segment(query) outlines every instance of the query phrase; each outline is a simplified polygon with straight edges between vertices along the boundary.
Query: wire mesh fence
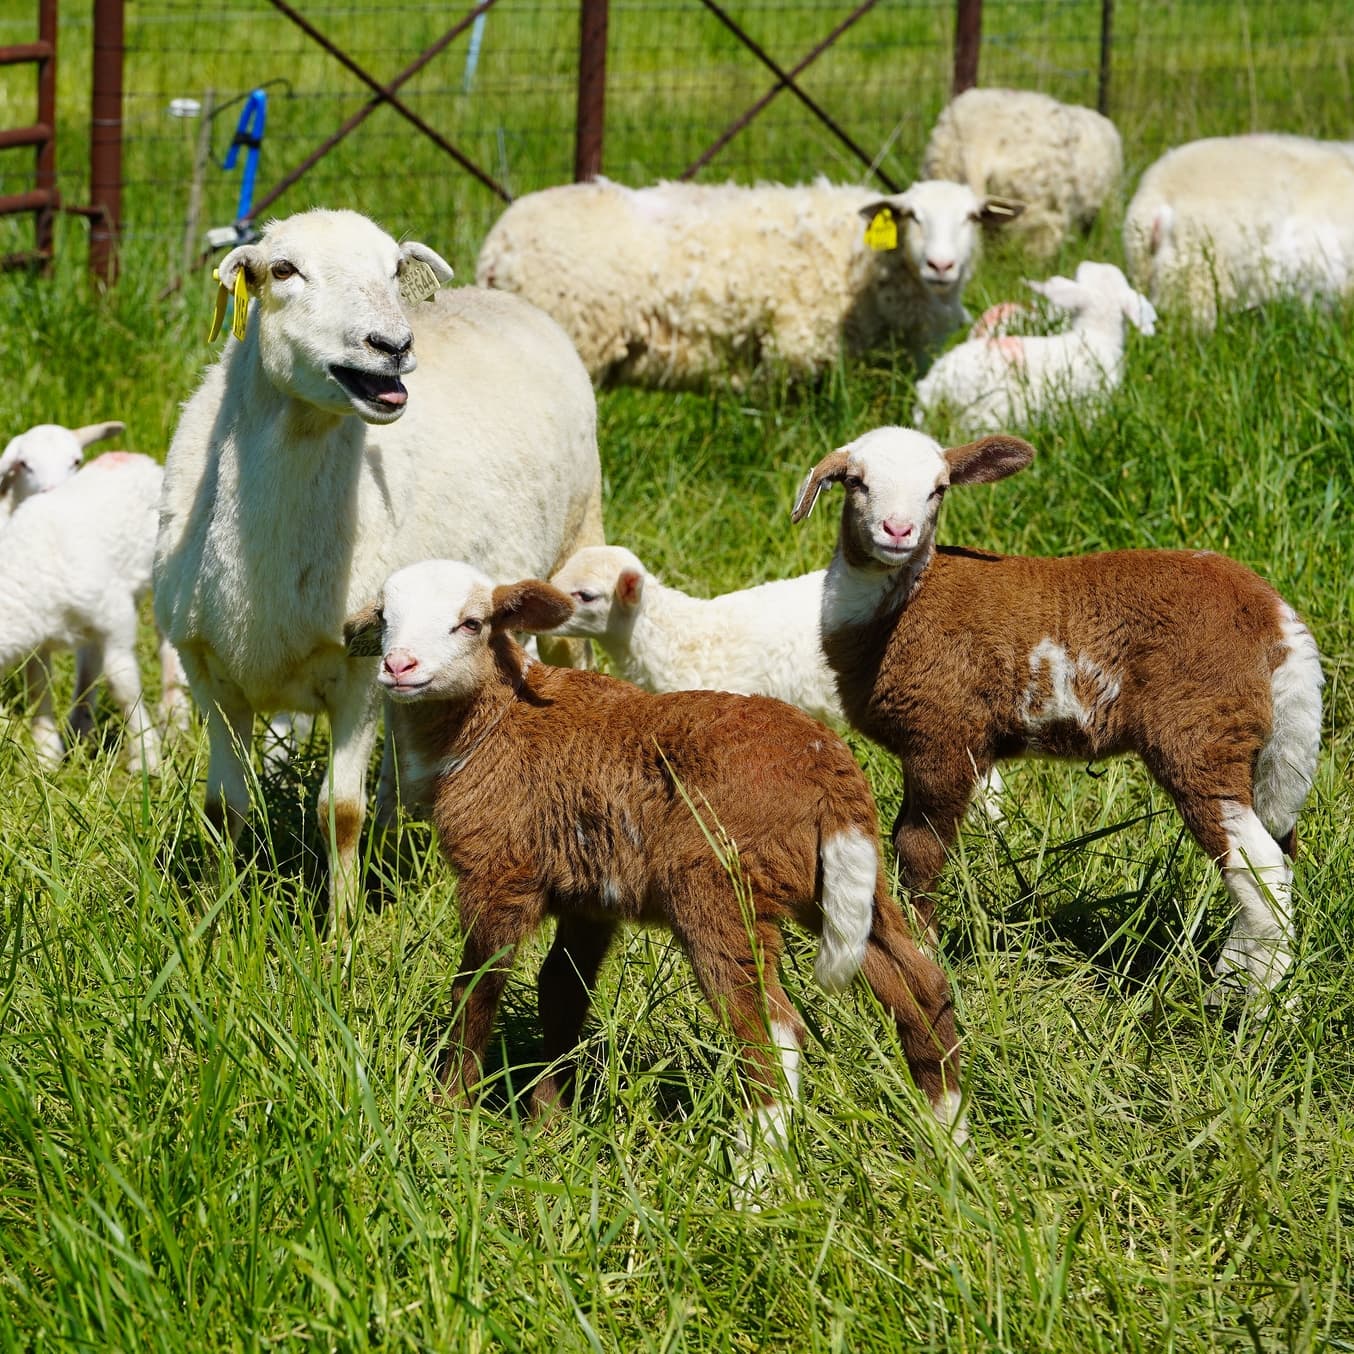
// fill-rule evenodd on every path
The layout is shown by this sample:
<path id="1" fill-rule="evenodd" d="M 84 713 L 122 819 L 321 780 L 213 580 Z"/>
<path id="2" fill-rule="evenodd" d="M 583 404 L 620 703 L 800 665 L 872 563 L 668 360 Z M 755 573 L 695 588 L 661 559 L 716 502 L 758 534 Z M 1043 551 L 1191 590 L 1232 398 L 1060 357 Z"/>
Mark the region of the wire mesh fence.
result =
<path id="1" fill-rule="evenodd" d="M 186 259 L 209 227 L 228 225 L 240 211 L 245 149 L 230 170 L 222 168 L 249 90 L 266 89 L 266 126 L 256 161 L 256 201 L 352 119 L 359 123 L 277 199 L 276 213 L 316 204 L 349 205 L 440 245 L 464 271 L 503 201 L 389 106 L 377 103 L 362 79 L 267 0 L 129 0 L 126 13 L 123 191 L 124 236 Z M 859 157 L 778 80 L 700 0 L 611 0 L 609 19 L 603 172 L 637 184 L 686 173 L 748 109 L 765 99 L 762 110 L 695 172 L 701 180 L 865 180 L 873 166 L 900 183 L 914 176 L 929 128 L 950 92 L 955 0 L 879 0 L 807 65 L 795 80 L 864 153 Z M 1354 14 L 1347 0 L 1120 0 L 1114 5 L 1108 88 L 1109 111 L 1124 135 L 1130 178 L 1166 147 L 1194 137 L 1263 129 L 1348 137 L 1354 62 Z M 399 88 L 407 108 L 513 196 L 572 178 L 579 29 L 578 0 L 500 0 Z M 986 0 L 979 83 L 1037 88 L 1069 101 L 1095 104 L 1101 81 L 1102 0 Z M 295 0 L 304 19 L 379 83 L 393 79 L 464 16 L 444 1 Z M 59 154 L 62 192 L 68 201 L 85 201 L 91 9 L 71 0 L 62 5 Z M 722 8 L 784 68 L 795 67 L 854 11 L 854 0 L 731 0 Z M 0 127 L 32 120 L 33 93 L 24 74 L 0 72 Z M 0 43 L 30 40 L 34 23 L 31 3 L 0 3 Z M 32 172 L 27 156 L 0 153 L 0 192 L 23 190 Z"/>

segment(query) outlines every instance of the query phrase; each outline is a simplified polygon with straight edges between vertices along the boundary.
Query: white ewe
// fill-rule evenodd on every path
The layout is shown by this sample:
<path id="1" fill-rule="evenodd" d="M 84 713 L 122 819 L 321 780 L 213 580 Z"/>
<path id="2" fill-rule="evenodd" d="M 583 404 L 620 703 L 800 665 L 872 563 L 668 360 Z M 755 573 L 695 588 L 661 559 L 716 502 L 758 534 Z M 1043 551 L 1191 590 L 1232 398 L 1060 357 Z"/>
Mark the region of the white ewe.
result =
<path id="1" fill-rule="evenodd" d="M 1326 142 L 1290 135 L 1260 134 L 1199 140 L 1168 152 L 1145 172 L 1124 218 L 1124 242 L 1130 277 L 1161 307 L 1182 309 L 1201 327 L 1213 327 L 1219 310 L 1291 295 L 1305 300 L 1344 293 L 1354 287 L 1354 142 Z"/>
<path id="2" fill-rule="evenodd" d="M 1043 282 L 1027 282 L 1029 287 L 1072 316 L 1069 332 L 1039 336 L 1015 336 L 1008 329 L 1019 318 L 1013 310 L 995 307 L 984 315 L 991 336 L 972 338 L 945 353 L 918 384 L 915 422 L 921 428 L 943 409 L 948 410 L 956 427 L 971 435 L 1026 425 L 1061 404 L 1078 403 L 1094 409 L 1123 380 L 1125 323 L 1131 323 L 1146 335 L 1154 333 L 1156 314 L 1151 302 L 1130 287 L 1120 270 L 1112 264 L 1082 262 L 1074 279 L 1055 276 Z"/>
<path id="3" fill-rule="evenodd" d="M 343 932 L 356 891 L 356 850 L 365 808 L 364 788 L 378 711 L 371 664 L 348 660 L 342 634 L 344 618 L 373 601 L 391 569 L 430 556 L 466 556 L 492 575 L 548 574 L 578 547 L 602 540 L 594 394 L 569 340 L 547 316 L 513 297 L 469 288 L 440 292 L 431 303 L 401 306 L 401 280 L 430 269 L 441 281 L 451 276 L 446 262 L 420 243 L 400 243 L 357 212 L 315 210 L 268 224 L 258 242 L 230 250 L 218 267 L 223 289 L 257 301 L 186 406 L 169 450 L 155 572 L 157 617 L 179 651 L 210 736 L 207 813 L 233 840 L 250 805 L 241 749 L 249 748 L 255 711 L 324 712 L 330 719 L 334 753 L 318 811 L 331 846 L 331 927 Z M 387 765 L 378 813 L 390 813 L 393 778 Z"/>
<path id="4" fill-rule="evenodd" d="M 56 649 L 76 647 L 82 654 L 77 680 L 77 712 L 88 709 L 89 687 L 100 671 L 128 723 L 129 755 L 133 768 L 153 770 L 158 763 L 159 741 L 145 710 L 135 650 L 138 603 L 149 587 L 163 471 L 150 457 L 114 451 L 101 456 L 48 492 L 34 495 L 18 508 L 0 535 L 0 577 L 23 581 L 0 592 L 0 669 L 28 657 L 27 676 L 39 699 L 31 730 L 40 762 L 50 767 L 60 761 L 64 747 L 52 706 L 46 658 Z M 162 645 L 163 709 L 173 719 L 182 699 L 175 682 L 177 663 L 167 645 Z"/>
<path id="5" fill-rule="evenodd" d="M 942 112 L 926 145 L 921 171 L 927 178 L 948 179 L 967 184 L 976 194 L 999 194 L 1023 200 L 1027 208 L 1012 230 L 1035 253 L 1044 258 L 1056 253 L 1071 228 L 1088 228 L 1121 179 L 1123 155 L 1120 135 L 1110 120 L 1090 108 L 1062 103 L 1045 94 L 1027 90 L 972 88 L 958 95 Z"/>
<path id="6" fill-rule="evenodd" d="M 637 190 L 599 179 L 528 194 L 509 206 L 490 232 L 478 258 L 479 283 L 517 293 L 551 313 L 568 330 L 594 379 L 664 387 L 698 387 L 727 374 L 737 380 L 765 361 L 801 378 L 820 372 L 840 358 L 896 340 L 919 361 L 967 318 L 961 297 L 980 248 L 979 222 L 1000 223 L 1018 216 L 1022 205 L 982 196 L 954 183 L 922 182 L 884 200 L 872 189 L 818 182 L 794 187 L 665 183 Z"/>

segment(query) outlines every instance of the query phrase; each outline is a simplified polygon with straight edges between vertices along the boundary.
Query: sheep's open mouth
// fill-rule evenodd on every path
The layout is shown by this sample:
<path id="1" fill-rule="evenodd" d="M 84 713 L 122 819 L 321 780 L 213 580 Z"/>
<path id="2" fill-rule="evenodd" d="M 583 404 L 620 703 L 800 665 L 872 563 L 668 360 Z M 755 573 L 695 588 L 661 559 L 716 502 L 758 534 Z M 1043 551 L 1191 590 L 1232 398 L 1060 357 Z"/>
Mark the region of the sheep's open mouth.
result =
<path id="1" fill-rule="evenodd" d="M 372 372 L 349 366 L 334 365 L 330 367 L 331 376 L 354 398 L 373 405 L 398 408 L 407 402 L 407 391 L 399 376 L 387 373 Z"/>

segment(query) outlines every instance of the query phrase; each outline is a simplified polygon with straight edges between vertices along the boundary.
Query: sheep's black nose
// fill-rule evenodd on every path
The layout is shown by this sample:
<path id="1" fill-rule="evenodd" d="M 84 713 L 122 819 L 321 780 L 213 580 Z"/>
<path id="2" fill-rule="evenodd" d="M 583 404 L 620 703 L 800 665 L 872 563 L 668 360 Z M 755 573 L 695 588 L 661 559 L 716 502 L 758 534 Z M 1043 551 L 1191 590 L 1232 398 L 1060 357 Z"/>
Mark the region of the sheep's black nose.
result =
<path id="1" fill-rule="evenodd" d="M 398 341 L 376 333 L 371 333 L 366 336 L 365 342 L 368 346 L 381 353 L 397 358 L 402 357 L 410 351 L 413 343 L 413 334 L 408 334 Z"/>

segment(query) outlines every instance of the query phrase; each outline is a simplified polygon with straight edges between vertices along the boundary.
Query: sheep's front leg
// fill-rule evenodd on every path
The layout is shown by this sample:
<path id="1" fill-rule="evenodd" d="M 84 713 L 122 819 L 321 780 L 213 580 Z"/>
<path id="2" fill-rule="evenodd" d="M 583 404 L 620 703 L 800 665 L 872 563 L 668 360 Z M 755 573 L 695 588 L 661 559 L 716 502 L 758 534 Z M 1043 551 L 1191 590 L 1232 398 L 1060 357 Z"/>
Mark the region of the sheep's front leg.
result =
<path id="1" fill-rule="evenodd" d="M 365 810 L 367 769 L 375 737 L 377 698 L 368 662 L 349 666 L 359 669 L 336 696 L 328 708 L 331 726 L 331 753 L 328 772 L 318 803 L 319 823 L 328 848 L 329 872 L 329 936 L 332 941 L 347 943 L 363 905 L 364 897 L 358 863 L 358 847 Z"/>
<path id="2" fill-rule="evenodd" d="M 39 765 L 48 770 L 53 770 L 60 764 L 63 754 L 63 742 L 56 719 L 51 690 L 50 673 L 46 656 L 40 653 L 29 658 L 24 667 L 25 683 L 30 700 L 36 698 L 36 709 L 31 720 L 31 733 Z"/>
<path id="3" fill-rule="evenodd" d="M 928 758 L 925 763 L 904 761 L 905 799 L 893 826 L 893 837 L 901 878 L 923 929 L 932 944 L 936 940 L 933 919 L 935 903 L 931 893 L 940 874 L 972 796 L 975 782 L 985 775 L 991 763 L 974 765 L 968 750 L 959 749 L 953 756 Z"/>
<path id="4" fill-rule="evenodd" d="M 503 990 L 519 944 L 542 922 L 546 902 L 529 871 L 514 872 L 507 868 L 488 886 L 464 874 L 458 882 L 458 898 L 464 945 L 459 972 L 451 990 L 454 1014 L 450 1042 L 439 1073 L 445 1097 L 456 1104 L 468 1100 L 471 1088 L 481 1079 L 483 1057 Z"/>

